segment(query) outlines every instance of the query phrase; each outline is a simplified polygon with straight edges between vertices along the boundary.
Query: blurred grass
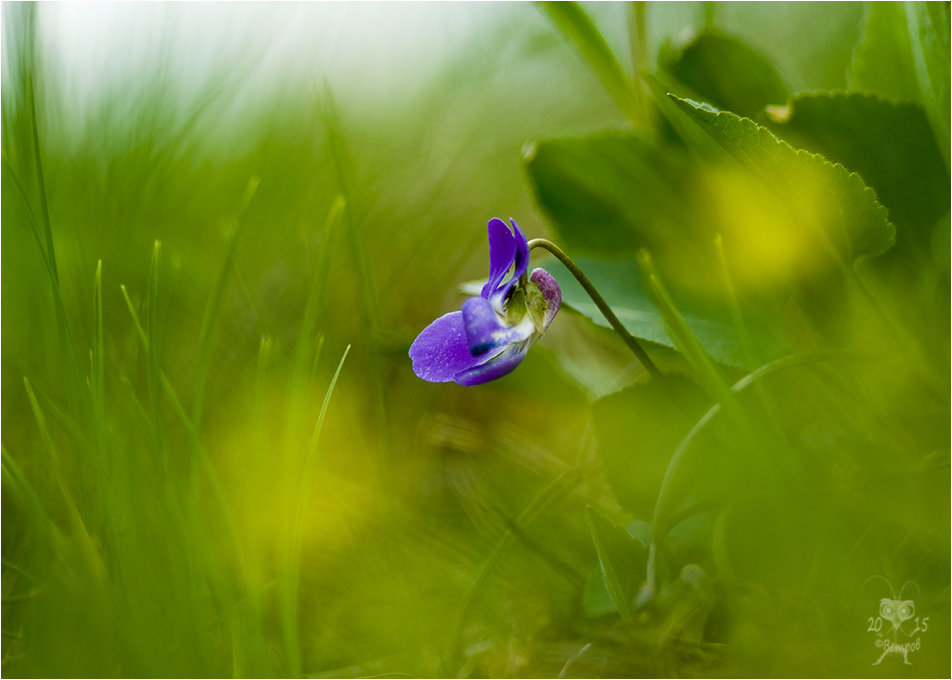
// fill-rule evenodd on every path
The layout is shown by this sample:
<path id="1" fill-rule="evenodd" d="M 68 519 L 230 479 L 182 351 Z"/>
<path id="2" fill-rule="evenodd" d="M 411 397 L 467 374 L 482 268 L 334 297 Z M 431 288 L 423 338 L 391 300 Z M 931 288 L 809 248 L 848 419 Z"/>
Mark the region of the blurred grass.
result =
<path id="1" fill-rule="evenodd" d="M 713 668 L 774 674 L 868 672 L 865 624 L 878 599 L 851 577 L 915 578 L 923 591 L 920 610 L 938 612 L 920 673 L 947 667 L 947 493 L 935 486 L 948 472 L 948 433 L 935 431 L 949 406 L 921 396 L 903 361 L 874 392 L 851 374 L 804 421 L 829 405 L 875 433 L 875 416 L 862 410 L 881 393 L 896 395 L 884 408 L 904 425 L 882 428 L 893 441 L 870 454 L 888 459 L 908 436 L 910 418 L 920 416 L 934 457 L 917 475 L 893 474 L 891 459 L 857 490 L 854 477 L 868 471 L 824 440 L 841 473 L 807 514 L 833 513 L 824 547 L 872 522 L 868 546 L 816 560 L 831 573 L 785 571 L 772 531 L 794 535 L 786 550 L 811 543 L 781 498 L 748 512 L 738 502 L 717 515 L 718 534 L 745 583 L 772 582 L 773 590 L 728 581 L 716 596 L 727 603 L 700 643 L 682 632 L 685 611 L 625 628 L 610 616 L 588 616 L 581 597 L 599 565 L 586 520 L 586 506 L 623 518 L 596 454 L 589 402 L 636 373 L 607 338 L 566 312 L 513 376 L 477 389 L 425 384 L 413 376 L 405 353 L 414 336 L 434 317 L 458 306 L 457 283 L 485 275 L 485 221 L 514 215 L 530 237 L 546 233 L 522 175 L 521 150 L 526 140 L 594 132 L 630 124 L 573 52 L 530 5 L 510 5 L 422 77 L 411 76 L 384 97 L 326 75 L 275 83 L 261 99 L 244 90 L 240 68 L 221 68 L 192 90 L 173 77 L 173 53 L 159 53 L 148 72 L 104 89 L 81 114 L 69 107 L 69 78 L 42 38 L 57 6 L 3 5 L 2 423 L 3 427 L 3 672 L 10 676 L 506 676 L 707 674 Z M 717 8 L 714 20 L 760 44 L 792 85 L 843 87 L 850 53 L 832 38 L 837 26 L 858 32 L 858 9 L 822 7 L 823 17 L 732 4 Z M 686 4 L 646 12 L 653 42 L 705 20 L 704 8 Z M 624 7 L 589 7 L 611 50 L 625 53 Z M 777 403 L 800 406 L 818 394 L 807 374 L 764 387 Z M 822 35 L 795 45 L 771 43 L 786 18 L 823 27 Z M 625 459 L 623 469 L 634 475 L 658 462 Z M 853 616 L 856 624 L 846 632 L 821 629 Z M 639 434 L 614 425 L 631 452 Z M 882 509 L 873 497 L 849 504 L 854 493 L 883 494 Z M 587 368 L 612 353 L 612 370 Z M 855 646 L 812 645 L 823 636 Z M 796 436 L 826 436 L 838 423 Z M 666 439 L 664 413 L 653 426 Z M 938 412 L 907 414 L 926 403 Z"/>
<path id="2" fill-rule="evenodd" d="M 443 674 L 447 625 L 485 558 L 536 494 L 586 459 L 584 397 L 567 383 L 533 406 L 523 396 L 547 371 L 541 358 L 524 367 L 524 378 L 492 390 L 493 399 L 457 388 L 438 393 L 412 376 L 405 354 L 409 341 L 436 311 L 458 304 L 453 288 L 461 267 L 473 278 L 485 268 L 482 226 L 490 213 L 519 215 L 530 232 L 539 230 L 522 186 L 519 149 L 529 134 L 588 128 L 620 118 L 568 53 L 560 58 L 531 7 L 515 14 L 535 28 L 515 42 L 522 26 L 502 28 L 496 54 L 467 45 L 409 96 L 382 109 L 348 92 L 340 96 L 321 84 L 236 111 L 234 77 L 187 100 L 158 65 L 135 86 L 107 92 L 80 122 L 60 103 L 63 81 L 36 36 L 53 9 L 4 5 L 5 40 L 3 221 L 4 631 L 3 673 L 15 676 L 197 676 L 351 673 L 386 658 L 386 669 L 416 675 Z M 575 482 L 539 526 L 500 554 L 507 589 L 534 582 L 536 608 L 550 581 L 565 595 L 522 617 L 533 626 L 572 602 L 562 562 L 587 563 L 586 535 L 578 531 L 574 549 L 553 562 L 551 517 L 564 516 L 581 526 L 584 493 Z M 566 65 L 580 88 L 540 102 L 547 128 L 539 129 L 528 86 L 545 89 L 539 73 L 558 73 Z M 334 366 L 348 343 L 354 346 L 329 403 L 323 435 L 316 441 L 315 424 Z M 565 416 L 543 439 L 534 435 L 554 412 Z M 29 81 L 36 87 L 36 128 L 29 107 Z M 500 78 L 500 68 L 515 61 L 524 66 Z M 36 395 L 32 409 L 24 391 L 23 375 Z M 492 595 L 477 596 L 472 618 Z M 44 271 L 44 256 L 58 276 Z"/>

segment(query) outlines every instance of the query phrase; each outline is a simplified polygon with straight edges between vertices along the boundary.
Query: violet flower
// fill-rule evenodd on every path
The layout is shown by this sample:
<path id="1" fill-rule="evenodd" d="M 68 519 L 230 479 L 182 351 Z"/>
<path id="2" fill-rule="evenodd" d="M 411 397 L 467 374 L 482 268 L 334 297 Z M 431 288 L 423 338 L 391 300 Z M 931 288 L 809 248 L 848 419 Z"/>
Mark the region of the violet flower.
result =
<path id="1" fill-rule="evenodd" d="M 498 378 L 512 372 L 525 356 L 529 348 L 539 339 L 558 311 L 561 301 L 561 290 L 553 277 L 543 269 L 537 268 L 527 277 L 529 250 L 527 240 L 515 222 L 511 220 L 513 231 L 500 219 L 494 217 L 488 224 L 490 259 L 489 279 L 482 289 L 480 296 L 468 299 L 459 311 L 449 313 L 437 319 L 422 331 L 411 346 L 409 352 L 416 376 L 431 382 L 454 382 L 466 386 L 478 385 Z"/>

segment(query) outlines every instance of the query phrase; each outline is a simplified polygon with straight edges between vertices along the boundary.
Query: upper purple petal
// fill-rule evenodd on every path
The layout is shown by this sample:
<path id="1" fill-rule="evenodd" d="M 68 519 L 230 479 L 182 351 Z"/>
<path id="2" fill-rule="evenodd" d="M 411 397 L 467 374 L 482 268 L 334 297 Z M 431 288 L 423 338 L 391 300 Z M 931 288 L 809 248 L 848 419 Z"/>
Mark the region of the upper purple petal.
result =
<path id="1" fill-rule="evenodd" d="M 480 297 L 468 299 L 462 306 L 463 323 L 465 330 L 470 351 L 474 355 L 481 355 L 494 349 L 526 340 L 532 335 L 533 329 L 531 323 L 509 326 L 502 323 L 488 300 Z"/>
<path id="2" fill-rule="evenodd" d="M 513 237 L 514 253 L 512 262 L 514 266 L 512 275 L 504 283 L 501 279 L 493 288 L 488 291 L 488 295 L 482 295 L 492 301 L 497 310 L 501 310 L 506 299 L 512 289 L 526 273 L 528 267 L 529 255 L 528 243 L 524 235 L 514 220 L 510 219 L 513 229 Z"/>
<path id="3" fill-rule="evenodd" d="M 514 345 L 510 345 L 496 357 L 483 363 L 459 372 L 454 378 L 455 382 L 464 386 L 472 386 L 482 384 L 499 378 L 513 371 L 524 358 L 528 349 L 529 342 Z"/>
<path id="4" fill-rule="evenodd" d="M 514 271 L 512 281 L 517 281 L 523 277 L 527 272 L 529 260 L 529 249 L 527 240 L 523 233 L 518 226 L 514 219 L 510 218 L 514 233 L 516 251 L 514 261 Z"/>
<path id="5" fill-rule="evenodd" d="M 490 256 L 490 270 L 489 279 L 482 289 L 481 296 L 488 299 L 494 293 L 505 277 L 517 257 L 517 244 L 509 228 L 501 219 L 493 218 L 488 222 L 488 232 Z"/>
<path id="6" fill-rule="evenodd" d="M 432 382 L 450 382 L 458 374 L 473 368 L 488 359 L 486 355 L 474 357 L 470 351 L 463 322 L 463 314 L 459 310 L 447 314 L 435 320 L 421 332 L 410 347 L 409 355 L 413 363 L 413 370 L 419 378 Z"/>
<path id="7" fill-rule="evenodd" d="M 515 252 L 512 262 L 513 266 L 512 275 L 504 282 L 500 281 L 488 294 L 482 297 L 488 297 L 496 309 L 501 311 L 509 293 L 519 282 L 529 268 L 529 244 L 515 220 L 510 218 L 513 231 L 513 241 Z"/>

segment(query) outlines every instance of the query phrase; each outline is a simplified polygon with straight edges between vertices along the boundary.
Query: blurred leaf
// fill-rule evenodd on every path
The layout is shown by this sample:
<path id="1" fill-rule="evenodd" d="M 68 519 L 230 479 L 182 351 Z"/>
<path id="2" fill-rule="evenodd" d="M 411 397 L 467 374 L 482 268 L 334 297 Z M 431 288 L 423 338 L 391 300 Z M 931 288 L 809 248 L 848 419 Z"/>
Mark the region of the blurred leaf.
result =
<path id="1" fill-rule="evenodd" d="M 608 92 L 622 111 L 633 120 L 638 120 L 638 107 L 635 100 L 631 83 L 609 47 L 589 17 L 576 2 L 537 2 L 537 6 L 543 11 L 562 34 L 574 47 L 595 72 Z"/>
<path id="2" fill-rule="evenodd" d="M 598 616 L 619 611 L 613 601 L 605 583 L 605 579 L 600 569 L 592 572 L 586 583 L 585 589 L 583 593 L 583 607 L 586 614 L 590 616 Z"/>
<path id="3" fill-rule="evenodd" d="M 950 212 L 946 211 L 944 215 L 939 219 L 932 231 L 932 235 L 930 241 L 930 252 L 935 262 L 939 264 L 942 270 L 948 271 L 952 254 L 952 231 L 950 221 Z"/>
<path id="4" fill-rule="evenodd" d="M 668 374 L 663 384 L 655 381 L 635 385 L 596 401 L 592 408 L 599 455 L 602 460 L 607 479 L 621 507 L 637 517 L 650 518 L 654 511 L 657 497 L 671 457 L 680 442 L 711 404 L 710 398 L 689 378 Z"/>
<path id="5" fill-rule="evenodd" d="M 691 586 L 697 592 L 703 594 L 709 594 L 712 586 L 711 578 L 701 566 L 694 564 L 688 564 L 682 569 L 679 580 L 684 582 Z"/>
<path id="6" fill-rule="evenodd" d="M 898 100 L 919 101 L 918 92 L 915 82 L 915 74 L 909 43 L 909 37 L 902 3 L 894 2 L 867 2 L 865 23 L 861 38 L 854 51 L 848 74 L 848 82 L 851 89 L 867 91 Z"/>
<path id="7" fill-rule="evenodd" d="M 712 580 L 702 567 L 694 563 L 683 566 L 678 578 L 666 588 L 661 598 L 661 607 L 669 610 L 661 627 L 664 636 L 676 636 L 687 641 L 700 642 L 703 638 L 705 624 L 712 608 L 714 597 Z"/>
<path id="8" fill-rule="evenodd" d="M 799 275 L 801 250 L 813 248 L 800 224 L 790 214 L 778 216 L 777 199 L 760 181 L 738 165 L 725 150 L 672 101 L 665 97 L 662 110 L 681 123 L 701 163 L 684 149 L 652 142 L 633 134 L 618 133 L 582 138 L 541 141 L 527 152 L 527 170 L 538 201 L 555 227 L 560 245 L 573 255 L 588 254 L 614 259 L 630 256 L 642 248 L 650 250 L 679 300 L 685 296 L 702 302 L 702 308 L 723 303 L 725 292 L 714 243 L 718 234 L 723 234 L 736 266 L 734 286 L 763 297 L 774 295 L 792 275 Z M 762 298 L 749 307 L 759 313 L 769 307 Z M 807 266 L 817 258 L 806 257 Z"/>
<path id="9" fill-rule="evenodd" d="M 949 159 L 950 135 L 950 9 L 948 2 L 910 2 L 904 4 L 915 71 L 919 86 L 920 98 L 947 163 Z"/>
<path id="10" fill-rule="evenodd" d="M 719 112 L 709 106 L 671 96 L 684 111 L 744 167 L 752 171 L 773 192 L 777 208 L 792 216 L 811 237 L 819 239 L 820 245 L 845 261 L 850 261 L 859 255 L 880 255 L 892 246 L 896 231 L 888 219 L 886 211 L 860 177 L 820 156 L 794 148 L 751 120 L 728 112 Z"/>
<path id="11" fill-rule="evenodd" d="M 781 103 L 787 99 L 789 90 L 772 64 L 759 52 L 739 39 L 714 32 L 703 32 L 695 37 L 678 51 L 664 56 L 666 70 L 680 82 L 705 100 L 718 107 L 746 116 L 751 116 L 761 111 L 769 104 Z"/>
<path id="12" fill-rule="evenodd" d="M 641 247 L 656 245 L 655 234 L 678 233 L 678 224 L 686 221 L 684 196 L 680 190 L 691 178 L 693 172 L 690 160 L 681 150 L 664 148 L 633 134 L 613 133 L 590 137 L 541 141 L 528 148 L 526 158 L 529 179 L 539 202 L 552 219 L 559 232 L 562 246 L 568 249 L 613 257 L 632 255 Z"/>
<path id="13" fill-rule="evenodd" d="M 926 117 L 919 105 L 887 101 L 867 94 L 811 93 L 796 96 L 774 116 L 774 130 L 793 145 L 814 152 L 859 174 L 888 210 L 890 219 L 899 227 L 898 238 L 914 239 L 920 247 L 926 247 L 932 229 L 939 217 L 949 208 L 949 175 Z"/>
<path id="14" fill-rule="evenodd" d="M 614 525 L 589 505 L 588 510 L 589 525 L 595 545 L 608 593 L 623 618 L 632 618 L 632 604 L 635 594 L 643 579 L 647 555 L 646 547 L 622 528 Z"/>
<path id="15" fill-rule="evenodd" d="M 697 156 L 715 161 L 719 156 L 728 159 L 727 153 L 686 115 L 668 95 L 675 91 L 685 89 L 684 85 L 680 83 L 663 71 L 653 74 L 646 74 L 644 80 L 653 97 L 653 102 L 657 108 L 663 123 L 661 134 L 663 138 L 679 146 L 684 145 Z M 688 98 L 701 98 L 693 93 Z"/>
<path id="16" fill-rule="evenodd" d="M 712 397 L 726 408 L 730 407 L 733 401 L 730 392 L 730 386 L 700 341 L 688 325 L 683 314 L 674 301 L 660 277 L 648 252 L 643 250 L 639 255 L 638 260 L 643 279 L 651 291 L 652 298 L 659 307 L 663 317 L 665 328 L 674 341 L 678 350 L 682 353 L 693 374 Z"/>
<path id="17" fill-rule="evenodd" d="M 575 258 L 575 262 L 586 274 L 626 328 L 637 338 L 674 348 L 675 343 L 666 331 L 661 313 L 643 289 L 638 273 L 637 264 L 634 260 L 610 261 L 587 258 Z M 739 334 L 726 315 L 718 315 L 715 307 L 700 305 L 683 313 L 684 319 L 704 348 L 712 357 L 726 365 L 750 369 Z M 610 328 L 609 323 L 567 269 L 556 260 L 548 260 L 541 265 L 556 278 L 562 290 L 562 302 L 600 326 Z M 778 355 L 783 347 L 783 339 L 770 324 L 762 324 L 755 329 L 758 357 Z"/>
<path id="18" fill-rule="evenodd" d="M 686 315 L 723 323 L 734 329 L 746 325 L 755 355 L 745 362 L 743 344 L 732 339 L 745 334 L 719 333 L 718 338 L 729 337 L 736 353 L 718 352 L 699 329 L 693 329 L 709 353 L 718 360 L 736 365 L 756 364 L 777 357 L 786 344 L 780 318 L 789 295 L 809 290 L 816 300 L 837 300 L 826 293 L 857 256 L 881 254 L 893 244 L 894 230 L 883 207 L 859 176 L 812 153 L 796 150 L 750 120 L 674 97 L 666 98 L 669 116 L 701 140 L 690 145 L 698 160 L 682 148 L 661 146 L 629 133 L 540 142 L 528 153 L 528 174 L 539 203 L 551 219 L 561 244 L 572 255 L 586 253 L 611 259 L 628 256 L 640 248 L 648 249 L 673 297 Z M 823 336 L 836 341 L 836 320 L 843 315 L 840 305 L 811 305 Z M 647 309 L 640 300 L 613 300 L 640 314 Z M 666 339 L 632 327 L 633 334 L 661 343 Z M 579 302 L 568 295 L 568 304 Z"/>
<path id="19" fill-rule="evenodd" d="M 862 3 L 848 2 L 801 3 L 720 3 L 716 5 L 718 29 L 745 41 L 767 57 L 784 77 L 794 91 L 806 89 L 842 89 L 846 84 L 846 75 L 854 47 L 861 31 Z"/>

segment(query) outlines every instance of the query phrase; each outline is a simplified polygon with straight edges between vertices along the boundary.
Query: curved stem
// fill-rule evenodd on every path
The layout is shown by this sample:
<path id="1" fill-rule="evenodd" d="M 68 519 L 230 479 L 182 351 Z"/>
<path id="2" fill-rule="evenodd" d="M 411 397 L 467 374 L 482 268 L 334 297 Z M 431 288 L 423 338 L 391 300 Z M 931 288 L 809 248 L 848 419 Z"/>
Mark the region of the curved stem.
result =
<path id="1" fill-rule="evenodd" d="M 559 247 L 546 239 L 537 238 L 529 241 L 528 246 L 530 251 L 535 248 L 543 248 L 556 257 L 575 277 L 615 331 L 619 334 L 624 342 L 653 377 L 660 379 L 663 375 L 639 343 L 624 326 L 584 273 L 579 268 Z"/>
<path id="2" fill-rule="evenodd" d="M 685 467 L 682 463 L 692 443 L 722 409 L 721 402 L 714 404 L 695 424 L 692 428 L 682 439 L 673 453 L 665 470 L 652 518 L 652 541 L 660 541 L 677 522 L 673 521 L 677 516 L 668 511 L 673 507 L 672 490 L 678 475 Z M 752 384 L 757 384 L 766 377 L 780 371 L 800 366 L 827 361 L 841 357 L 851 357 L 851 352 L 844 350 L 819 350 L 809 354 L 782 357 L 759 367 L 743 377 L 730 388 L 732 393 L 738 394 L 745 390 Z"/>

